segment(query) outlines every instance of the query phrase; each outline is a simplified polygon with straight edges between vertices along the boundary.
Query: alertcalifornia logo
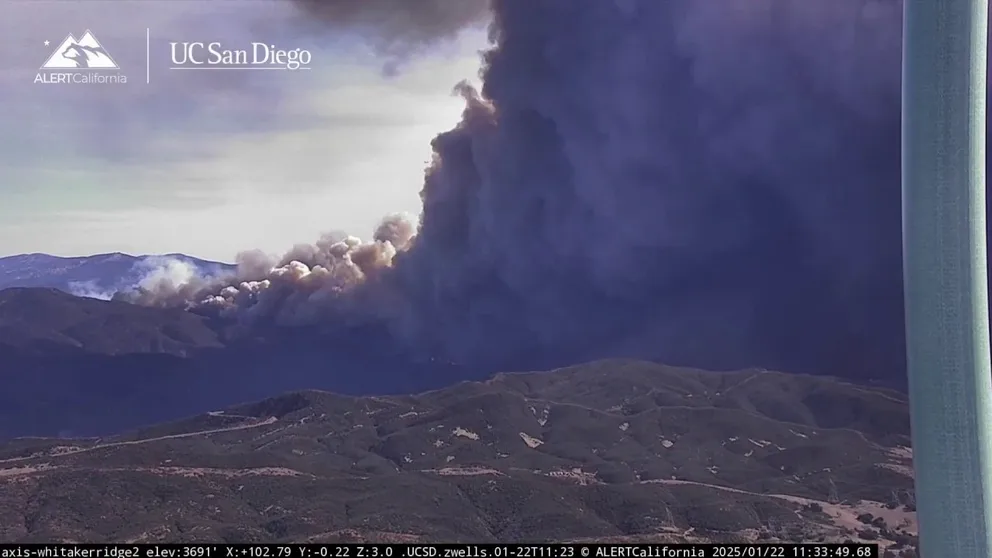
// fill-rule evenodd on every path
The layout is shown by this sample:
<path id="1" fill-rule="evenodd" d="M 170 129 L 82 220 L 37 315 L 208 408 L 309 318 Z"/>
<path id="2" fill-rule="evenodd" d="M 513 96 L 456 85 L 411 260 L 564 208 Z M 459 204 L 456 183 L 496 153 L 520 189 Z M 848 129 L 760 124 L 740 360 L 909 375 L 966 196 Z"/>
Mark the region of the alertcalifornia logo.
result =
<path id="1" fill-rule="evenodd" d="M 78 40 L 71 32 L 56 47 L 42 65 L 33 83 L 54 84 L 127 84 L 127 76 L 121 72 L 120 68 L 111 55 L 90 30 L 86 30 Z M 51 45 L 51 41 L 45 40 L 43 44 L 47 47 Z"/>

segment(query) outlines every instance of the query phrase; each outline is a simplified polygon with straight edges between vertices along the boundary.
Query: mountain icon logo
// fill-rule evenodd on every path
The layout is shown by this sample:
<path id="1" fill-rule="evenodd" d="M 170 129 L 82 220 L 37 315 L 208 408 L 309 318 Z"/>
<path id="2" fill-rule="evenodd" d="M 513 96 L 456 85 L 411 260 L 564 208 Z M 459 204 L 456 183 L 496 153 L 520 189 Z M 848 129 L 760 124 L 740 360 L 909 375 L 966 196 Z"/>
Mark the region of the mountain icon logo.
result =
<path id="1" fill-rule="evenodd" d="M 41 69 L 119 69 L 119 67 L 110 55 L 91 32 L 87 29 L 78 41 L 71 33 L 59 44 L 51 55 L 42 66 Z"/>

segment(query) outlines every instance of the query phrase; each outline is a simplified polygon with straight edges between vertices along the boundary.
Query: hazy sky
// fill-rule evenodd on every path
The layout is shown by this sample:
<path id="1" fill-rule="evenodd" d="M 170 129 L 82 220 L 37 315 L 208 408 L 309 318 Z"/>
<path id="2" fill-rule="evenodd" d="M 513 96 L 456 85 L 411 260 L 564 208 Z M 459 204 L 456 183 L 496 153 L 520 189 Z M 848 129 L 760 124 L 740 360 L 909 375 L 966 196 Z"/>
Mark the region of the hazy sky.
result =
<path id="1" fill-rule="evenodd" d="M 476 80 L 485 33 L 471 30 L 399 65 L 399 72 L 384 72 L 396 62 L 375 54 L 373 45 L 343 31 L 303 32 L 299 13 L 290 2 L 214 2 L 183 0 L 53 0 L 0 0 L 0 33 L 8 46 L 0 52 L 0 247 L 0 256 L 31 251 L 74 256 L 113 251 L 136 253 L 183 252 L 206 258 L 230 260 L 239 250 L 254 248 L 280 253 L 296 242 L 311 242 L 322 232 L 341 230 L 366 238 L 382 215 L 399 211 L 416 213 L 431 138 L 456 123 L 464 104 L 450 93 L 460 79 Z M 171 41 L 216 41 L 228 48 L 249 48 L 253 40 L 287 49 L 304 48 L 312 53 L 311 71 L 186 71 L 169 69 Z M 78 39 L 89 29 L 116 63 L 126 80 L 124 84 L 34 83 L 40 67 L 69 33 Z M 146 84 L 146 28 L 149 32 L 149 66 Z"/>

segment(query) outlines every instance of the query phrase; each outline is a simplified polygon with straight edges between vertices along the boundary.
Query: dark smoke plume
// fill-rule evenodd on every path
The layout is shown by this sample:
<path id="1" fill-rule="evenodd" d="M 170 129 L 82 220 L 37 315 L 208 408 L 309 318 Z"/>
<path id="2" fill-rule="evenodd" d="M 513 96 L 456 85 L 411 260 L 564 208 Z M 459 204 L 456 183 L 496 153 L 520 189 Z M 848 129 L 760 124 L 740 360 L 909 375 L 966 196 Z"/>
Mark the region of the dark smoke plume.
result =
<path id="1" fill-rule="evenodd" d="M 416 235 L 402 221 L 387 220 L 371 244 L 336 237 L 295 249 L 277 262 L 243 258 L 238 277 L 220 284 L 163 285 L 132 295 L 148 303 L 185 302 L 220 308 L 229 315 L 294 324 L 376 320 L 388 324 L 398 339 L 458 361 L 490 364 L 564 361 L 610 355 L 639 356 L 710 367 L 761 366 L 853 376 L 898 377 L 903 373 L 901 310 L 899 176 L 899 92 L 901 4 L 898 0 L 751 0 L 743 3 L 700 0 L 493 0 L 492 49 L 486 53 L 483 91 L 460 87 L 467 104 L 461 124 L 433 140 L 435 155 L 422 191 L 423 211 Z M 401 19 L 413 2 L 389 3 L 383 9 Z M 437 23 L 475 20 L 458 11 Z"/>
<path id="2" fill-rule="evenodd" d="M 489 0 L 295 0 L 294 4 L 314 31 L 345 30 L 361 33 L 377 49 L 395 62 L 401 62 L 426 47 L 451 38 L 467 27 L 483 25 L 490 19 Z"/>

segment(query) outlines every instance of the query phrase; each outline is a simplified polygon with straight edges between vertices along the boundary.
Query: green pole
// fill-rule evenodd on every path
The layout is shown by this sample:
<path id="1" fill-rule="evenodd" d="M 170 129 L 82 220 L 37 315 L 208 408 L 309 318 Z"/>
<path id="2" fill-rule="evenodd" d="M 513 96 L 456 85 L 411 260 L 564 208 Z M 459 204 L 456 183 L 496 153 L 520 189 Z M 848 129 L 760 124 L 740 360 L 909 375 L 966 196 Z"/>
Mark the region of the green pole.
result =
<path id="1" fill-rule="evenodd" d="M 904 0 L 902 159 L 904 272 L 909 378 L 918 519 L 920 524 L 920 555 L 924 558 L 992 558 L 992 371 L 990 367 L 987 292 L 985 169 L 987 0 Z"/>

